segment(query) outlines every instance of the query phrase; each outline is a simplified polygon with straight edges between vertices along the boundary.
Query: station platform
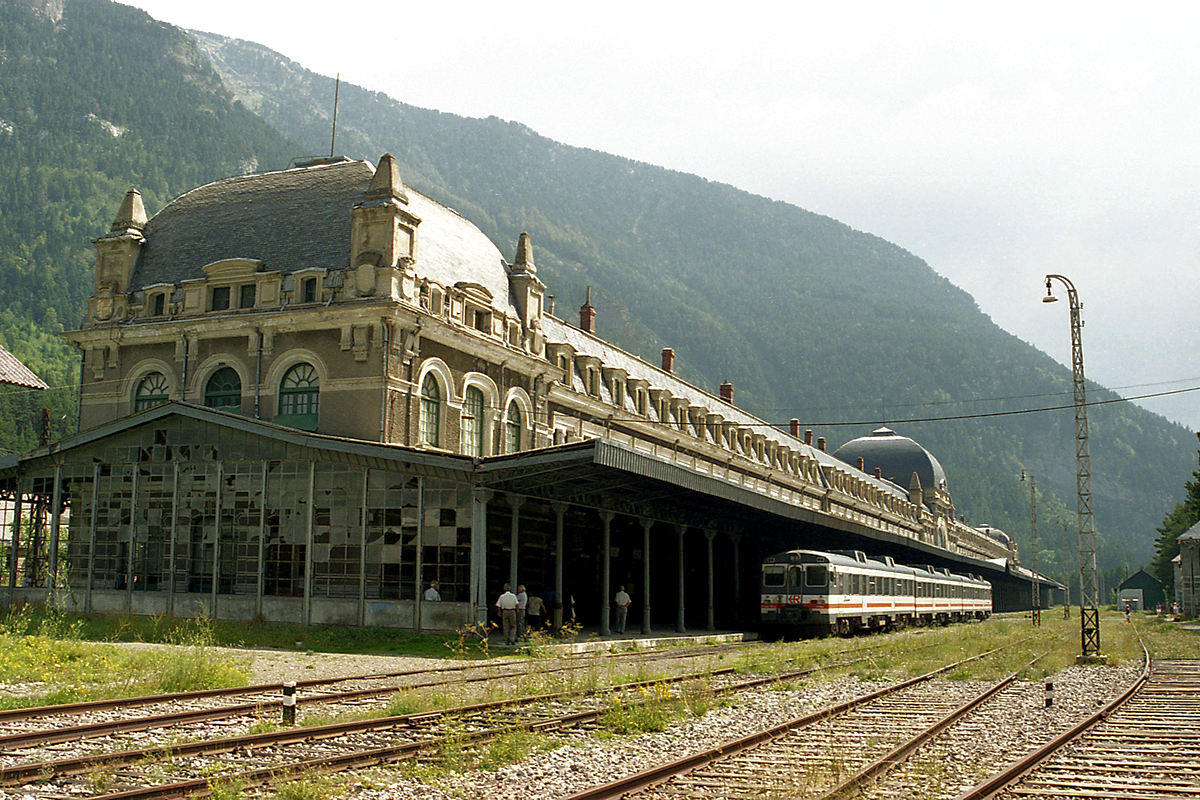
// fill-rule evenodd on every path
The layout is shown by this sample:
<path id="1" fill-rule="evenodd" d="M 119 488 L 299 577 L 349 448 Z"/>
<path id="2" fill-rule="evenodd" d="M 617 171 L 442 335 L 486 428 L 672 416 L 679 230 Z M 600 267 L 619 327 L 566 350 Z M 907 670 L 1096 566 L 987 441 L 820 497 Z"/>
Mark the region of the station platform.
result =
<path id="1" fill-rule="evenodd" d="M 629 632 L 601 637 L 597 629 L 584 628 L 571 640 L 560 640 L 549 636 L 539 639 L 538 647 L 560 654 L 572 654 L 643 650 L 701 644 L 733 643 L 758 640 L 758 633 L 743 631 L 664 632 L 653 631 L 649 634 Z M 503 636 L 497 631 L 492 631 L 489 637 L 489 649 L 496 653 L 519 650 L 529 642 L 523 640 L 516 645 L 503 645 Z"/>

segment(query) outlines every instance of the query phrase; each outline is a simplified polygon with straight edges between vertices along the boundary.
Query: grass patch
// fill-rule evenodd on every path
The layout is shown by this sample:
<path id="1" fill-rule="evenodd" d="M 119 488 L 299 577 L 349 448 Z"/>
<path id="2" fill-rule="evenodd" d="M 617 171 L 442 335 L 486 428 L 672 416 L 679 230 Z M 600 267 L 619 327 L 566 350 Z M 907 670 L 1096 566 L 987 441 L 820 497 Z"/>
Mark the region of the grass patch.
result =
<path id="1" fill-rule="evenodd" d="M 475 767 L 485 770 L 494 770 L 504 766 L 522 761 L 534 753 L 552 750 L 560 745 L 557 739 L 542 734 L 523 731 L 515 731 L 504 734 L 482 746 L 479 751 Z"/>
<path id="2" fill-rule="evenodd" d="M 303 652 L 311 652 L 407 655 L 431 658 L 480 657 L 480 653 L 469 649 L 457 654 L 446 646 L 453 636 L 411 633 L 383 627 L 310 626 L 254 621 L 214 620 L 210 623 L 211 643 L 216 646 L 278 649 Z M 63 614 L 63 621 L 77 630 L 77 638 L 94 641 L 172 643 L 189 624 L 191 620 L 161 616 L 94 615 Z"/>
<path id="3" fill-rule="evenodd" d="M 48 690 L 36 695 L 0 698 L 0 707 L 8 708 L 229 686 L 245 685 L 249 677 L 241 666 L 215 654 L 211 648 L 214 637 L 208 620 L 180 620 L 167 642 L 178 646 L 171 651 L 133 650 L 85 641 L 80 620 L 54 611 L 37 611 L 25 607 L 10 610 L 0 618 L 0 683 L 45 683 Z"/>
<path id="4" fill-rule="evenodd" d="M 621 695 L 613 696 L 609 706 L 598 722 L 605 729 L 616 734 L 628 735 L 664 731 L 671 723 L 690 714 L 684 700 L 673 696 L 666 685 L 661 683 L 645 687 L 639 687 L 632 698 L 626 698 Z"/>

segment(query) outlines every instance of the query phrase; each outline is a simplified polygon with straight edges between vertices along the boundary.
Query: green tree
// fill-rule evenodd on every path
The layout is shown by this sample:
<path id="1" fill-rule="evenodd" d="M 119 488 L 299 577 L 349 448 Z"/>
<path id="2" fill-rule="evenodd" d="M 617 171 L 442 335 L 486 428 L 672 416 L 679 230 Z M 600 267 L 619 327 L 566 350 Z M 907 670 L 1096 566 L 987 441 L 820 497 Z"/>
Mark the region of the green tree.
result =
<path id="1" fill-rule="evenodd" d="M 1173 582 L 1174 574 L 1171 561 L 1179 554 L 1178 537 L 1200 521 L 1200 468 L 1192 473 L 1192 479 L 1185 483 L 1186 499 L 1179 503 L 1165 516 L 1162 524 L 1157 530 L 1159 534 L 1155 544 L 1156 554 L 1152 564 L 1152 571 L 1162 582 L 1167 591 L 1168 597 L 1173 596 Z M 1200 431 L 1196 434 L 1200 439 Z"/>

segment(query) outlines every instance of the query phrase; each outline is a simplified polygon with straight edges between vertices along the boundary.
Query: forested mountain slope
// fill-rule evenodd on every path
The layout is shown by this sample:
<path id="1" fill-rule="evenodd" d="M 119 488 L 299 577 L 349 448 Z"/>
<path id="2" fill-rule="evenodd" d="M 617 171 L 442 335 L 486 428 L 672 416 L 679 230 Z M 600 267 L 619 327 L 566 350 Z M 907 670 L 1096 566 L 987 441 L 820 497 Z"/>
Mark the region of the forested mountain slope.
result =
<path id="1" fill-rule="evenodd" d="M 921 424 L 903 420 L 1069 402 L 1069 371 L 992 324 L 966 295 L 909 252 L 835 221 L 704 179 L 550 141 L 515 123 L 464 118 L 404 105 L 381 95 L 343 85 L 338 152 L 374 160 L 386 150 L 398 155 L 406 182 L 464 213 L 510 255 L 522 229 L 532 234 L 540 272 L 568 320 L 591 284 L 601 334 L 655 362 L 661 346 L 676 347 L 682 376 L 712 390 L 724 378 L 736 383 L 738 404 L 775 423 L 798 417 L 836 445 L 871 430 L 872 424 L 833 426 L 836 422 L 882 420 L 927 445 L 945 465 L 954 499 L 971 523 L 989 522 L 1026 536 L 1028 496 L 1016 477 L 1023 465 L 1073 509 L 1074 472 L 1071 411 Z M 50 397 L 0 393 L 0 445 L 15 450 L 32 444 L 32 412 L 49 399 L 62 433 L 72 421 L 78 360 L 56 335 L 77 323 L 92 288 L 93 238 L 105 232 L 127 187 L 138 186 L 152 214 L 174 195 L 207 181 L 251 169 L 280 169 L 302 153 L 327 151 L 332 83 L 257 45 L 202 37 L 211 65 L 190 37 L 135 10 L 100 0 L 0 0 L 0 299 L 0 339 L 59 389 Z M 1092 408 L 1094 480 L 1098 521 L 1109 543 L 1101 558 L 1116 569 L 1145 561 L 1161 515 L 1178 501 L 1195 452 L 1188 432 L 1138 408 L 1122 404 Z"/>
<path id="2" fill-rule="evenodd" d="M 558 314 L 571 320 L 589 284 L 601 334 L 654 361 L 663 345 L 676 348 L 682 375 L 713 390 L 724 378 L 736 383 L 738 404 L 777 424 L 796 416 L 835 445 L 869 431 L 879 419 L 924 443 L 943 461 L 957 506 L 970 522 L 998 524 L 1023 539 L 1028 536 L 1028 493 L 1018 479 L 1022 466 L 1035 472 L 1041 486 L 1074 507 L 1073 419 L 1071 410 L 935 423 L 905 423 L 909 419 L 993 412 L 1070 403 L 1070 371 L 992 323 L 969 297 L 913 254 L 837 221 L 697 177 L 551 141 L 520 124 L 493 119 L 470 119 L 406 105 L 381 94 L 342 84 L 337 152 L 376 160 L 385 150 L 398 156 L 406 182 L 460 210 L 510 253 L 521 230 L 532 235 L 542 275 L 558 298 Z M 1101 558 L 1117 572 L 1146 560 L 1162 510 L 1174 504 L 1191 463 L 1191 436 L 1185 429 L 1128 403 L 1091 408 L 1094 492 L 1097 521 L 1106 536 Z M 334 83 L 259 45 L 196 33 L 234 94 L 282 132 L 317 153 L 328 149 Z M 1041 538 L 1061 553 L 1063 504 L 1047 497 Z M 1093 385 L 1091 400 L 1116 396 Z M 1063 304 L 1046 310 L 1063 314 L 1063 336 L 1068 334 Z M 1030 303 L 1038 302 L 1040 286 L 1030 286 Z M 1058 554 L 1046 551 L 1039 563 L 1057 561 Z M 825 423 L 847 421 L 868 423 L 834 427 Z"/>
<path id="3" fill-rule="evenodd" d="M 192 39 L 134 9 L 101 0 L 0 0 L 0 341 L 55 388 L 42 394 L 0 387 L 0 447 L 16 451 L 37 444 L 35 420 L 40 407 L 51 407 L 56 437 L 73 430 L 79 357 L 57 335 L 65 328 L 77 325 L 93 287 L 94 238 L 106 232 L 128 187 L 139 187 L 151 212 L 192 186 L 244 170 L 284 167 L 299 149 L 235 102 Z"/>

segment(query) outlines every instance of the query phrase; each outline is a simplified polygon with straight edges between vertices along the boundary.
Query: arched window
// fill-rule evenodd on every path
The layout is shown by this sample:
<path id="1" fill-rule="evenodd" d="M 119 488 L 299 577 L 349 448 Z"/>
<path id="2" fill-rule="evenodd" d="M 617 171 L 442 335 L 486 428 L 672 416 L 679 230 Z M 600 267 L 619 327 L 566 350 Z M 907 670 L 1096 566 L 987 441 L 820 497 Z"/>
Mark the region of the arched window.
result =
<path id="1" fill-rule="evenodd" d="M 422 442 L 435 447 L 440 446 L 441 405 L 442 401 L 440 387 L 435 377 L 431 374 L 427 374 L 422 383 L 420 417 L 420 438 Z"/>
<path id="2" fill-rule="evenodd" d="M 484 404 L 484 397 L 482 392 L 478 387 L 472 386 L 465 390 L 461 426 L 462 435 L 461 450 L 464 455 L 479 457 L 483 455 L 484 435 L 484 422 L 483 418 Z"/>
<path id="3" fill-rule="evenodd" d="M 233 368 L 225 366 L 219 369 L 211 376 L 206 385 L 204 399 L 204 404 L 209 407 L 216 408 L 228 408 L 239 409 L 241 404 L 241 382 L 238 374 Z"/>
<path id="4" fill-rule="evenodd" d="M 135 391 L 134 406 L 133 411 L 138 412 L 168 401 L 168 386 L 165 376 L 159 372 L 153 372 L 143 377 Z"/>
<path id="5" fill-rule="evenodd" d="M 505 452 L 512 454 L 521 450 L 521 427 L 522 421 L 520 407 L 514 399 L 509 405 L 507 409 L 505 427 Z"/>
<path id="6" fill-rule="evenodd" d="M 316 430 L 319 407 L 319 377 L 314 367 L 307 363 L 299 363 L 289 369 L 281 380 L 279 391 L 278 412 L 276 419 L 277 423 L 307 430 Z"/>

